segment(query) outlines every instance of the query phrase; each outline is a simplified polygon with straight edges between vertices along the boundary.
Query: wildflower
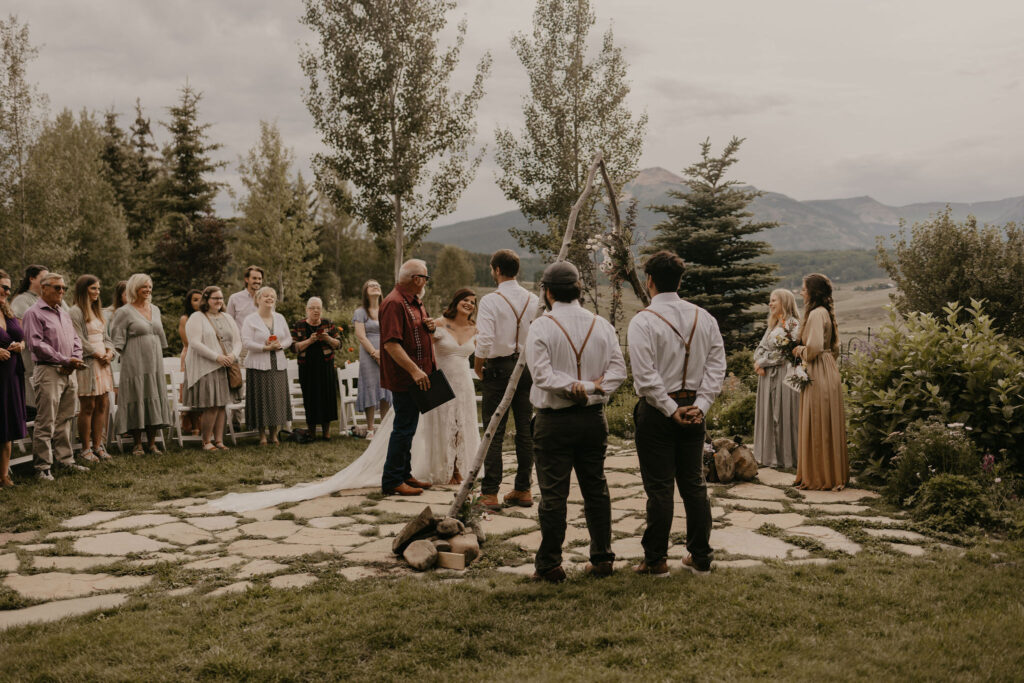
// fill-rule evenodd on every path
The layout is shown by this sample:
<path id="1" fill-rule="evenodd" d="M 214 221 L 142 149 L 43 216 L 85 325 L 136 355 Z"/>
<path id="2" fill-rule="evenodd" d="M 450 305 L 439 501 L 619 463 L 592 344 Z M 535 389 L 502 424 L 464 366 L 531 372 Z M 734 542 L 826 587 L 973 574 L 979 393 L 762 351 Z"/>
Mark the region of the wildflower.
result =
<path id="1" fill-rule="evenodd" d="M 993 454 L 987 454 L 983 457 L 982 464 L 983 471 L 988 472 L 992 471 L 995 463 L 995 459 Z"/>
<path id="2" fill-rule="evenodd" d="M 950 429 L 959 429 L 964 428 L 965 424 L 960 422 L 957 422 L 953 423 L 949 423 L 945 426 Z"/>
<path id="3" fill-rule="evenodd" d="M 350 353 L 355 351 L 355 348 L 353 347 L 348 347 L 348 352 L 350 352 Z"/>
<path id="4" fill-rule="evenodd" d="M 997 484 L 1001 483 L 1001 479 L 1000 477 L 996 477 L 993 482 Z"/>

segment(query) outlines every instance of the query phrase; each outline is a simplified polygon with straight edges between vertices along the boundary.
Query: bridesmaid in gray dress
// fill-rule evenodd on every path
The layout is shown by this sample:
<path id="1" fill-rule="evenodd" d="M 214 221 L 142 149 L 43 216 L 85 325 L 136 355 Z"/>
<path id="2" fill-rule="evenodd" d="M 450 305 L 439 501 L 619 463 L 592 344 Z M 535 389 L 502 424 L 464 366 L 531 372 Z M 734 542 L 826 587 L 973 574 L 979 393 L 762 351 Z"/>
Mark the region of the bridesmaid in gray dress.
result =
<path id="1" fill-rule="evenodd" d="M 363 305 L 355 311 L 353 319 L 355 333 L 360 345 L 356 409 L 364 412 L 369 433 L 372 438 L 376 409 L 380 409 L 380 417 L 383 418 L 392 400 L 391 393 L 381 387 L 379 362 L 380 354 L 380 325 L 377 317 L 382 294 L 381 286 L 374 280 L 369 280 L 363 285 L 361 297 Z"/>
<path id="2" fill-rule="evenodd" d="M 147 451 L 155 454 L 160 452 L 155 443 L 157 430 L 171 425 L 172 416 L 163 366 L 163 350 L 168 346 L 158 307 L 151 303 L 152 281 L 147 274 L 134 274 L 129 278 L 126 288 L 127 304 L 116 311 L 110 326 L 110 335 L 121 360 L 120 377 L 115 418 L 115 434 L 132 433 L 134 444 L 132 455 L 143 454 L 142 433 L 147 433 Z"/>
<path id="3" fill-rule="evenodd" d="M 786 336 L 794 338 L 799 322 L 797 315 L 795 298 L 792 292 L 786 289 L 777 289 L 771 292 L 767 330 L 754 353 L 754 367 L 759 376 L 756 402 L 754 436 L 754 456 L 760 464 L 771 467 L 792 468 L 797 467 L 797 447 L 800 394 L 786 386 L 784 381 L 789 365 L 788 358 L 780 347 Z"/>

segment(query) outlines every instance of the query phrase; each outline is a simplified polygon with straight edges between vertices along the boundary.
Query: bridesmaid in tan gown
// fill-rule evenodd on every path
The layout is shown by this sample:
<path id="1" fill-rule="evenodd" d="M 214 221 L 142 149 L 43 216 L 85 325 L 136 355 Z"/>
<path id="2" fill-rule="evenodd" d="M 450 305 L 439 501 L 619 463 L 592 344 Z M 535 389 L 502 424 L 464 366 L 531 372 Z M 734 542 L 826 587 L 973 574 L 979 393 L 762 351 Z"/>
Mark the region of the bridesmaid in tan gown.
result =
<path id="1" fill-rule="evenodd" d="M 794 349 L 794 355 L 802 359 L 811 381 L 801 392 L 798 446 L 798 462 L 795 482 L 796 488 L 818 490 L 841 490 L 847 485 L 849 474 L 845 419 L 840 374 L 836 360 L 839 352 L 838 332 L 834 314 L 831 283 L 826 276 L 819 274 L 805 276 L 801 292 L 804 302 L 804 320 L 800 333 L 802 344 Z"/>

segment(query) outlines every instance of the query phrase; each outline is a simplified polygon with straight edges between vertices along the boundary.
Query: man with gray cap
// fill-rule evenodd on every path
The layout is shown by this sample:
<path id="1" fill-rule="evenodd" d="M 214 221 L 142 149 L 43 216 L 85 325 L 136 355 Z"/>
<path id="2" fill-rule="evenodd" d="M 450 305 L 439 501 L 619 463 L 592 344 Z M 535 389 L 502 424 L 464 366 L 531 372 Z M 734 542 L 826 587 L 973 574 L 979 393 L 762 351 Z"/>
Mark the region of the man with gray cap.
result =
<path id="1" fill-rule="evenodd" d="M 614 557 L 611 547 L 611 513 L 609 492 L 603 468 L 608 434 L 603 408 L 608 399 L 626 378 L 626 368 L 615 330 L 610 323 L 583 308 L 579 301 L 582 291 L 578 270 L 571 263 L 559 262 L 546 267 L 542 279 L 545 301 L 550 311 L 534 320 L 527 338 L 525 352 L 533 383 L 529 398 L 537 410 L 534 426 L 535 461 L 541 494 L 539 516 L 542 538 L 536 557 L 534 579 L 555 582 L 566 579 L 561 564 L 566 525 L 566 503 L 570 486 L 570 475 L 575 471 L 585 505 L 585 514 L 591 540 L 590 561 L 585 572 L 600 577 L 612 574 Z"/>

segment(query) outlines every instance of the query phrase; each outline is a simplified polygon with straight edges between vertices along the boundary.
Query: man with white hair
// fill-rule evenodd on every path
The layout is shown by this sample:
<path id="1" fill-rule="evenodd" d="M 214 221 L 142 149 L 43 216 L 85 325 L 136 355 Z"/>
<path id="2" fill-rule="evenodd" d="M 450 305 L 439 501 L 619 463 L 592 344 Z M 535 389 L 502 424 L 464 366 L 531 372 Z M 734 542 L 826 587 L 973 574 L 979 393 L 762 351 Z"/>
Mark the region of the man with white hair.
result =
<path id="1" fill-rule="evenodd" d="M 30 382 L 35 390 L 37 411 L 33 436 L 33 452 L 37 478 L 52 482 L 51 468 L 55 457 L 66 469 L 83 471 L 88 469 L 74 462 L 70 433 L 70 426 L 75 414 L 77 399 L 77 385 L 74 371 L 85 367 L 82 356 L 82 344 L 74 329 L 70 315 L 60 307 L 67 288 L 63 277 L 55 273 L 49 273 L 40 280 L 40 298 L 24 313 L 23 322 L 26 345 L 35 364 Z"/>
<path id="2" fill-rule="evenodd" d="M 381 303 L 378 316 L 381 332 L 381 346 L 385 353 L 380 354 L 381 385 L 393 393 L 394 420 L 382 477 L 382 490 L 387 495 L 418 495 L 431 484 L 414 479 L 411 472 L 411 445 L 418 425 L 419 413 L 411 393 L 414 388 L 428 389 L 430 384 L 428 375 L 436 369 L 432 342 L 433 324 L 418 296 L 430 279 L 424 260 L 412 259 L 402 264 L 396 286 Z"/>

